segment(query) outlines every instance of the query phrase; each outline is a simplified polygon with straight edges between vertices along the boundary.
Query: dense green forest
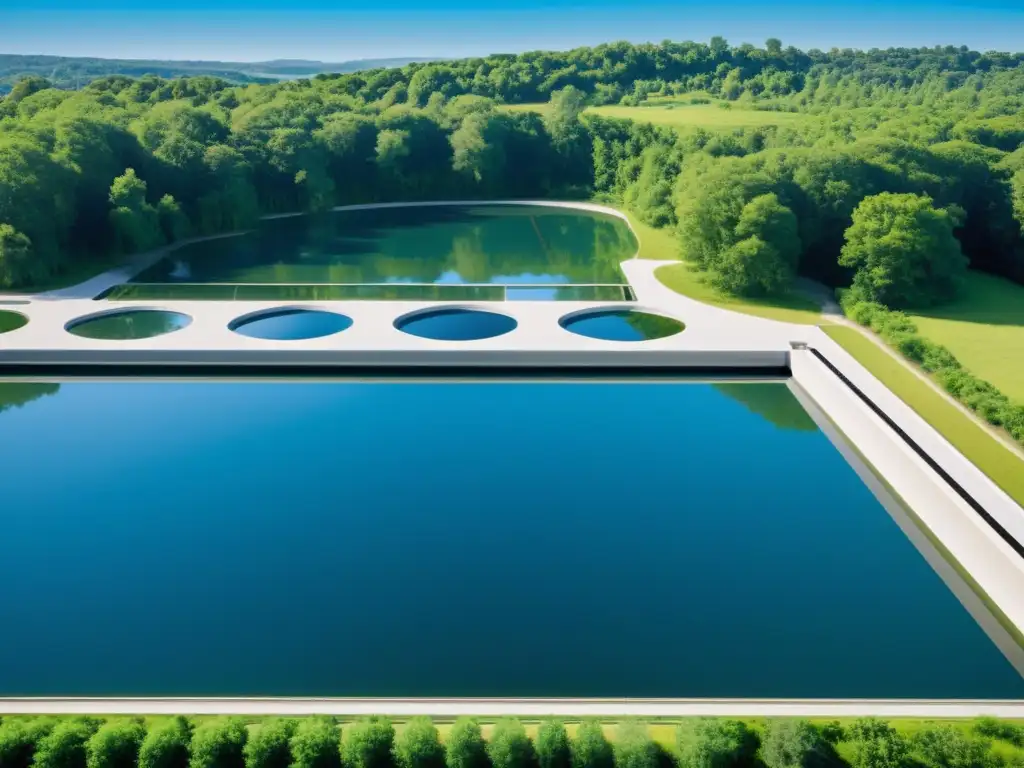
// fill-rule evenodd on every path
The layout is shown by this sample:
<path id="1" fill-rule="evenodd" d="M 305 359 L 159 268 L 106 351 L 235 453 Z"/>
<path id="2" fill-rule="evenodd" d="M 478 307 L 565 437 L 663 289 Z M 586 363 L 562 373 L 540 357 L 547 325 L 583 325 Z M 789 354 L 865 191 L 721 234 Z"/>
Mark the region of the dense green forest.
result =
<path id="1" fill-rule="evenodd" d="M 300 60 L 278 60 L 263 62 L 182 61 L 113 59 L 35 55 L 0 54 L 0 94 L 8 93 L 17 81 L 32 75 L 45 77 L 56 87 L 66 89 L 78 89 L 101 77 L 120 75 L 137 77 L 153 75 L 165 78 L 173 78 L 203 75 L 218 77 L 234 83 L 266 83 L 301 77 L 310 77 L 323 72 L 341 73 L 386 67 L 400 67 L 418 59 L 409 58 L 352 60 L 336 63 Z"/>
<path id="2" fill-rule="evenodd" d="M 0 287 L 31 284 L 96 255 L 145 249 L 179 238 L 247 227 L 261 214 L 357 202 L 462 197 L 602 196 L 622 200 L 649 224 L 676 228 L 682 253 L 727 291 L 750 294 L 785 291 L 794 274 L 812 275 L 834 286 L 852 285 L 860 298 L 895 307 L 941 302 L 953 295 L 966 265 L 1024 282 L 1024 117 L 1024 54 L 975 53 L 964 48 L 800 51 L 770 39 L 763 48 L 729 45 L 718 37 L 709 43 L 610 44 L 562 53 L 528 53 L 316 77 L 275 84 L 240 86 L 209 76 L 177 78 L 106 76 L 77 91 L 58 90 L 40 76 L 23 78 L 0 103 Z M 728 129 L 658 127 L 583 113 L 589 104 L 674 98 L 680 107 L 721 98 L 725 108 L 797 111 L 803 119 L 783 125 Z M 505 109 L 504 103 L 551 101 L 543 113 Z"/>

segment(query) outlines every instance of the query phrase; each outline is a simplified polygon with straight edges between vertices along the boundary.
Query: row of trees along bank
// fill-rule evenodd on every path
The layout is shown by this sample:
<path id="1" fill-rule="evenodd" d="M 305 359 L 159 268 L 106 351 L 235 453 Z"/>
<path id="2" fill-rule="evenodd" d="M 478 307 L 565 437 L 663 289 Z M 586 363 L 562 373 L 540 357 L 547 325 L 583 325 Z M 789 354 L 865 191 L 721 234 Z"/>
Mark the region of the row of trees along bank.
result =
<path id="1" fill-rule="evenodd" d="M 675 742 L 669 749 L 652 739 L 647 724 L 629 719 L 608 730 L 592 719 L 572 726 L 573 737 L 560 720 L 541 721 L 532 740 L 520 720 L 498 720 L 485 740 L 479 722 L 465 717 L 451 725 L 443 741 L 430 718 L 413 718 L 396 729 L 384 718 L 368 718 L 339 726 L 332 718 L 262 719 L 251 725 L 239 718 L 134 718 L 48 717 L 28 718 L 8 717 L 0 725 L 0 765 L 4 768 L 315 768 L 673 768 L 822 768 L 848 765 L 854 768 L 995 768 L 1024 765 L 1024 726 L 987 718 L 970 723 L 925 724 L 908 737 L 888 723 L 874 718 L 818 726 L 803 720 L 768 720 L 758 726 L 727 719 L 689 719 L 676 726 Z"/>

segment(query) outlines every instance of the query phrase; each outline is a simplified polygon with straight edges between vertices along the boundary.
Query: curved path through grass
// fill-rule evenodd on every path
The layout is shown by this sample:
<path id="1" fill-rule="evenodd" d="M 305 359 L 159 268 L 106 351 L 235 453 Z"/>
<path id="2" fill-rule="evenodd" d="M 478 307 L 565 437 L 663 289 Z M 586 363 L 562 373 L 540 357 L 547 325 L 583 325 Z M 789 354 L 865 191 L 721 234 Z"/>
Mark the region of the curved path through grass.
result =
<path id="1" fill-rule="evenodd" d="M 759 300 L 728 296 L 722 293 L 706 282 L 703 275 L 688 263 L 680 260 L 678 246 L 670 230 L 655 228 L 642 222 L 632 213 L 620 208 L 627 218 L 640 243 L 638 258 L 647 260 L 674 261 L 659 268 L 656 273 L 658 280 L 666 287 L 688 298 L 723 309 L 787 323 L 810 325 L 821 323 L 823 319 L 819 304 L 812 299 L 795 293 L 788 296 Z"/>

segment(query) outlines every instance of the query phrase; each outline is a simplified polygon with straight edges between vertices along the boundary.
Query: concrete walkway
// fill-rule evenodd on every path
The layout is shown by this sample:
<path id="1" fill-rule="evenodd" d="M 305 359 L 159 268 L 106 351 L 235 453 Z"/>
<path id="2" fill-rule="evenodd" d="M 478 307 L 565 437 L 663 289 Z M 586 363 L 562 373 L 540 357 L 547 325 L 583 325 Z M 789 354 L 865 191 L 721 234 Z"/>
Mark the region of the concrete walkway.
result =
<path id="1" fill-rule="evenodd" d="M 1006 718 L 1024 718 L 1024 701 L 848 699 L 655 699 L 621 698 L 593 699 L 575 698 L 267 698 L 48 698 L 0 699 L 0 714 L 85 714 L 286 715 L 290 716 L 320 714 L 343 716 L 382 715 L 396 717 L 427 715 L 440 718 L 463 716 L 580 717 L 661 717 L 672 718 L 698 716 L 838 717 L 861 716 L 939 718 L 966 718 L 987 715 Z"/>

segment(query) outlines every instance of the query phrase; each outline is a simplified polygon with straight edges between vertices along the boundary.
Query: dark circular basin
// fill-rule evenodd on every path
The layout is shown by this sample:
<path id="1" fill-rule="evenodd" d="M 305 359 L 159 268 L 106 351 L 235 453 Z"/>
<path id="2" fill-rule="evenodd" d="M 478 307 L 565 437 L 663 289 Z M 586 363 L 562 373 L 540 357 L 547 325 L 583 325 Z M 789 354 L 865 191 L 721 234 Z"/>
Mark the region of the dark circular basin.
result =
<path id="1" fill-rule="evenodd" d="M 73 321 L 67 325 L 66 330 L 75 335 L 87 338 L 109 340 L 129 340 L 151 338 L 176 331 L 188 326 L 192 320 L 188 315 L 172 311 L 143 309 L 145 310 L 127 310 L 92 316 Z"/>
<path id="2" fill-rule="evenodd" d="M 299 340 L 317 338 L 334 334 L 349 328 L 352 324 L 351 318 L 341 314 L 327 311 L 296 308 L 285 308 L 262 312 L 238 318 L 229 324 L 229 329 L 244 336 L 269 340 Z"/>
<path id="3" fill-rule="evenodd" d="M 394 323 L 397 329 L 415 336 L 437 340 L 456 341 L 466 341 L 490 338 L 505 334 L 516 328 L 517 323 L 513 318 L 503 314 L 479 310 L 452 308 L 413 313 L 399 319 Z"/>
<path id="4" fill-rule="evenodd" d="M 634 342 L 658 339 L 674 335 L 684 330 L 685 326 L 682 322 L 665 316 L 631 309 L 607 309 L 570 315 L 560 320 L 560 325 L 568 331 L 586 337 L 611 341 Z"/>
<path id="5" fill-rule="evenodd" d="M 0 310 L 0 333 L 4 333 L 18 329 L 24 326 L 28 323 L 27 317 L 21 313 L 10 311 Z"/>

